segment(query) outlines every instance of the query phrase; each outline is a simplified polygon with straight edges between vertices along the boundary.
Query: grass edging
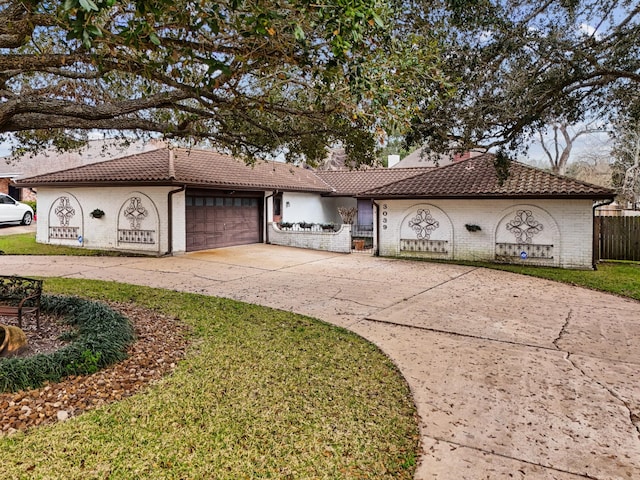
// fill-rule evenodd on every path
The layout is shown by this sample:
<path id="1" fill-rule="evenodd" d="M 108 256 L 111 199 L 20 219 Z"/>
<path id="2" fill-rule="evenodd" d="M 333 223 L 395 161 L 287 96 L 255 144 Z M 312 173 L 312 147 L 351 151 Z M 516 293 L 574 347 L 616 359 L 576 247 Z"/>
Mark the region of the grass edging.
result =
<path id="1" fill-rule="evenodd" d="M 102 368 L 127 358 L 126 349 L 134 340 L 134 330 L 129 320 L 103 303 L 74 297 L 55 295 L 43 295 L 41 306 L 41 312 L 62 316 L 67 324 L 75 327 L 71 343 L 54 352 L 47 354 L 39 354 L 29 357 L 19 357 L 0 360 L 0 392 L 10 392 L 41 387 L 47 381 L 56 382 L 70 375 L 78 375 L 94 373 Z"/>

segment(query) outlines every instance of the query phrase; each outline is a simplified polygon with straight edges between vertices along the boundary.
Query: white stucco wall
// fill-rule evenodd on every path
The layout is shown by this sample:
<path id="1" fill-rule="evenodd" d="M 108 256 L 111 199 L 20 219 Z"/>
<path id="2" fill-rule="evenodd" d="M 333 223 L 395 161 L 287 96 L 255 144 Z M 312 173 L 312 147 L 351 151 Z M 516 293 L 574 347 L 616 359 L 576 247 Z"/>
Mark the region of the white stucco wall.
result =
<path id="1" fill-rule="evenodd" d="M 316 193 L 290 192 L 284 192 L 282 203 L 282 221 L 294 223 L 304 222 L 315 223 L 342 223 L 334 206 L 335 199 L 323 197 Z"/>
<path id="2" fill-rule="evenodd" d="M 342 224 L 342 219 L 338 212 L 338 208 L 342 207 L 347 208 L 357 208 L 357 202 L 355 198 L 349 197 L 323 197 L 322 201 L 325 206 L 326 211 L 330 212 L 331 218 L 327 220 L 326 224 L 330 222 L 337 224 Z"/>
<path id="3" fill-rule="evenodd" d="M 36 238 L 38 242 L 89 248 L 137 252 L 158 255 L 166 253 L 169 247 L 168 236 L 168 193 L 172 187 L 146 187 L 142 188 L 130 187 L 94 188 L 82 187 L 65 189 L 42 187 L 38 188 L 38 217 Z M 184 192 L 173 194 L 173 251 L 178 252 L 185 250 Z M 101 218 L 91 218 L 90 213 L 96 209 L 104 211 L 105 215 Z M 82 236 L 82 242 L 78 241 L 78 236 Z"/>
<path id="4" fill-rule="evenodd" d="M 380 210 L 379 254 L 385 256 L 417 256 L 466 260 L 496 260 L 497 243 L 511 245 L 513 249 L 526 251 L 531 259 L 509 258 L 514 263 L 549 265 L 568 268 L 592 268 L 592 200 L 584 200 L 379 200 Z M 447 253 L 406 251 L 401 251 L 401 239 L 418 239 L 417 229 L 421 230 L 430 245 L 439 240 L 443 241 Z M 522 227 L 531 234 L 530 243 L 520 241 L 514 236 L 517 212 L 522 212 L 519 218 L 529 220 L 530 224 Z M 554 258 L 534 258 L 536 246 L 551 254 Z M 467 231 L 466 224 L 478 225 L 482 230 L 474 232 Z M 511 230 L 507 229 L 508 222 L 512 222 Z M 425 212 L 418 218 L 420 210 Z M 429 221 L 419 221 L 428 217 Z M 409 224 L 413 219 L 413 227 Z"/>

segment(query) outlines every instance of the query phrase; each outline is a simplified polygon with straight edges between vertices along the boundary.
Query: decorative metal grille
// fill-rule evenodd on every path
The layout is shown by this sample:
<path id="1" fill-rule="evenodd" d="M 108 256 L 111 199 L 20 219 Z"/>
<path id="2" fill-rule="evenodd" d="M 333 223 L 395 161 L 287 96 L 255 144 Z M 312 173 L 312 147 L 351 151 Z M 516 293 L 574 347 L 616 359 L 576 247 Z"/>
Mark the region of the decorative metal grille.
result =
<path id="1" fill-rule="evenodd" d="M 121 243 L 155 244 L 155 230 L 138 230 L 118 229 L 118 241 Z"/>
<path id="2" fill-rule="evenodd" d="M 49 238 L 56 239 L 72 239 L 74 240 L 78 238 L 79 232 L 79 227 L 57 226 L 49 226 Z"/>
<path id="3" fill-rule="evenodd" d="M 439 227 L 439 222 L 435 220 L 428 209 L 419 209 L 415 217 L 412 218 L 409 222 L 409 227 L 415 231 L 418 239 L 422 239 L 429 240 L 431 233 Z"/>
<path id="4" fill-rule="evenodd" d="M 532 242 L 533 236 L 539 234 L 543 229 L 543 225 L 534 219 L 532 212 L 529 210 L 518 210 L 514 218 L 506 225 L 506 229 L 514 235 L 517 243 L 524 243 L 528 244 Z"/>
<path id="5" fill-rule="evenodd" d="M 401 252 L 420 252 L 444 254 L 448 254 L 448 241 L 442 240 L 407 239 L 400 239 L 400 248 Z"/>
<path id="6" fill-rule="evenodd" d="M 129 199 L 129 206 L 125 209 L 124 214 L 125 218 L 129 221 L 131 230 L 140 230 L 142 221 L 148 216 L 148 212 L 146 208 L 142 205 L 142 200 L 138 197 L 133 197 Z"/>
<path id="7" fill-rule="evenodd" d="M 59 218 L 60 226 L 64 227 L 68 227 L 70 221 L 75 215 L 75 209 L 71 206 L 70 201 L 68 197 L 59 197 L 59 202 L 58 206 L 54 209 L 55 215 Z"/>
<path id="8" fill-rule="evenodd" d="M 501 257 L 522 257 L 522 252 L 526 253 L 526 258 L 553 259 L 553 245 L 544 245 L 542 244 L 534 245 L 526 243 L 496 243 L 496 256 Z"/>

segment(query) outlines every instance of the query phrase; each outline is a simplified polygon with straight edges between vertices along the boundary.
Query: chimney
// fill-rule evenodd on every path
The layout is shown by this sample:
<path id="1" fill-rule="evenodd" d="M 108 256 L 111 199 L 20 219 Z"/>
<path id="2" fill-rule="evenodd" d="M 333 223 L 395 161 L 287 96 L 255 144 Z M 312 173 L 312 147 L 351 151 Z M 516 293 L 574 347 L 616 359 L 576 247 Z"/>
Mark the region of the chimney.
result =
<path id="1" fill-rule="evenodd" d="M 400 155 L 396 155 L 388 155 L 388 168 L 391 168 L 398 164 L 400 160 Z"/>
<path id="2" fill-rule="evenodd" d="M 464 161 L 462 160 L 467 160 L 471 158 L 471 151 L 466 151 L 466 152 L 455 154 L 453 160 L 454 164 L 456 162 Z"/>

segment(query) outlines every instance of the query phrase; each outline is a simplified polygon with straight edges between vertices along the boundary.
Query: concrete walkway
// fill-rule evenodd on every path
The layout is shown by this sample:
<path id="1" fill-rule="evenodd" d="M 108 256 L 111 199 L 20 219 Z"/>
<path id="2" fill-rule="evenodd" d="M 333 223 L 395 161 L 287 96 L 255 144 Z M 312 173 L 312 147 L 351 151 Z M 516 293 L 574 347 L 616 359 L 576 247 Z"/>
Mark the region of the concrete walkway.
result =
<path id="1" fill-rule="evenodd" d="M 627 479 L 640 477 L 640 302 L 519 275 L 470 267 L 383 259 L 360 255 L 343 255 L 265 245 L 252 245 L 164 258 L 34 257 L 0 256 L 1 273 L 111 280 L 226 297 L 306 314 L 349 329 L 374 342 L 393 359 L 411 387 L 419 413 L 424 450 L 416 477 L 420 479 Z"/>

